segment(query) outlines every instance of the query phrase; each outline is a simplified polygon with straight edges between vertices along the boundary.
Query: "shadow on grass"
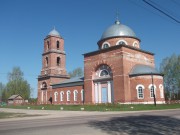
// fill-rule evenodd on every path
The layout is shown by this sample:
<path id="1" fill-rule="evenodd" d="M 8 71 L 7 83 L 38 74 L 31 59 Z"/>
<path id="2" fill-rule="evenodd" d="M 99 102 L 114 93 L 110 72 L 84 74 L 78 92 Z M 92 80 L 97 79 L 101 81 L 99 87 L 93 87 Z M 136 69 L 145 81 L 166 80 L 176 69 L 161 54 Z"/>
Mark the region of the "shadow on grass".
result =
<path id="1" fill-rule="evenodd" d="M 179 135 L 180 133 L 180 120 L 178 119 L 173 118 L 165 116 L 158 116 L 144 115 L 142 116 L 137 116 L 119 117 L 113 118 L 107 121 L 93 121 L 89 123 L 90 126 L 97 129 L 100 129 L 105 132 L 112 135 Z"/>

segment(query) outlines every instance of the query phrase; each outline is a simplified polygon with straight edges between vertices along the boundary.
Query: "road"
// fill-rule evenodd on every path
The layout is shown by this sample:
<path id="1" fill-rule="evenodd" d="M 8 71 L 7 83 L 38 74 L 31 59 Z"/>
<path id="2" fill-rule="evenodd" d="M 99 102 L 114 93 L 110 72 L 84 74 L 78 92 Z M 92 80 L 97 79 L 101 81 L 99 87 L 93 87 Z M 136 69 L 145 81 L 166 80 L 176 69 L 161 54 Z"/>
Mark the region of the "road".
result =
<path id="1" fill-rule="evenodd" d="M 94 112 L 90 113 L 82 112 L 78 112 L 79 115 L 72 115 L 67 117 L 67 114 L 72 112 L 61 112 L 63 117 L 59 116 L 53 117 L 46 117 L 42 118 L 36 117 L 30 118 L 26 118 L 14 120 L 0 120 L 0 135 L 57 135 L 55 134 L 62 135 L 180 135 L 180 109 L 176 109 L 174 110 L 153 111 L 127 112 L 110 112 L 112 113 Z M 62 113 L 66 113 L 65 117 Z"/>

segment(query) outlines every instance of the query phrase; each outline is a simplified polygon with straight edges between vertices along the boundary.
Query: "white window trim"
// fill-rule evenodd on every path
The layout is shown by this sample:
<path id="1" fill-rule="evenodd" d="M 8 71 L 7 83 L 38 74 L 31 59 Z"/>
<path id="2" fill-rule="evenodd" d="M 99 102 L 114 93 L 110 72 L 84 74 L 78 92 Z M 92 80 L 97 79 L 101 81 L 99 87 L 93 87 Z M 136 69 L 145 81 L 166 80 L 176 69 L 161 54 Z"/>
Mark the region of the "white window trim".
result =
<path id="1" fill-rule="evenodd" d="M 163 98 L 164 98 L 164 88 L 162 84 L 159 85 L 160 93 L 160 97 Z"/>
<path id="2" fill-rule="evenodd" d="M 133 47 L 138 47 L 139 49 L 139 43 L 136 41 L 133 42 Z M 137 44 L 137 46 L 134 45 Z"/>
<path id="3" fill-rule="evenodd" d="M 137 98 L 139 99 L 144 99 L 144 90 L 145 88 L 142 84 L 138 84 L 136 87 L 137 93 Z M 143 98 L 139 97 L 139 93 L 138 88 L 141 87 L 142 87 L 143 95 L 143 97 L 141 97 Z"/>
<path id="4" fill-rule="evenodd" d="M 71 93 L 69 89 L 66 93 L 67 97 L 67 101 L 70 101 L 70 95 Z M 68 96 L 69 96 L 69 97 L 68 98 Z"/>
<path id="5" fill-rule="evenodd" d="M 81 92 L 81 101 L 84 101 L 84 89 L 82 89 Z"/>
<path id="6" fill-rule="evenodd" d="M 102 45 L 101 49 L 105 49 L 104 47 L 105 43 L 106 45 L 107 43 L 110 48 L 110 43 L 108 42 L 104 42 Z"/>
<path id="7" fill-rule="evenodd" d="M 120 39 L 122 40 L 118 40 L 116 43 L 116 45 L 119 45 L 119 41 L 120 43 L 121 41 L 125 43 L 127 45 L 128 45 L 127 42 L 127 41 Z"/>
<path id="8" fill-rule="evenodd" d="M 54 101 L 57 102 L 57 100 L 58 92 L 54 92 Z"/>
<path id="9" fill-rule="evenodd" d="M 63 99 L 64 94 L 64 91 L 61 91 L 60 94 L 60 101 L 63 101 L 64 97 Z"/>
<path id="10" fill-rule="evenodd" d="M 76 90 L 73 91 L 74 97 L 74 101 L 77 101 L 78 97 L 78 91 Z M 76 94 L 77 94 L 77 95 L 76 96 Z"/>
<path id="11" fill-rule="evenodd" d="M 102 69 L 101 71 L 100 69 L 99 76 L 99 77 L 103 77 L 105 76 L 100 76 L 102 71 L 104 70 L 108 72 L 108 75 L 106 76 L 110 76 L 110 74 L 108 70 L 106 69 Z"/>

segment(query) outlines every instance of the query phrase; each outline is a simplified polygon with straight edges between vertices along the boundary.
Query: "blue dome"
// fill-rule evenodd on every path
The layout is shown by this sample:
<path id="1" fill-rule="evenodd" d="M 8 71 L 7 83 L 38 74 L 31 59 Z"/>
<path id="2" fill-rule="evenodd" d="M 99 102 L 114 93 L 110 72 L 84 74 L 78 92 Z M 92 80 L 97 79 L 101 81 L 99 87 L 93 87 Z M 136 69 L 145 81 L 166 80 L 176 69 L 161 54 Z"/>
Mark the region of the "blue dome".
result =
<path id="1" fill-rule="evenodd" d="M 130 74 L 131 76 L 136 75 L 148 75 L 152 74 L 161 75 L 155 68 L 147 65 L 143 65 L 137 64 L 139 65 L 135 65 L 131 71 Z"/>
<path id="2" fill-rule="evenodd" d="M 52 31 L 50 31 L 48 35 L 51 36 L 57 36 L 61 37 L 58 31 L 54 28 Z"/>
<path id="3" fill-rule="evenodd" d="M 135 37 L 136 39 L 136 35 L 135 35 L 134 31 L 127 26 L 122 24 L 117 20 L 116 22 L 115 20 L 115 24 L 114 24 L 108 28 L 104 31 L 100 40 L 104 40 L 102 39 L 113 37 L 120 36 Z"/>

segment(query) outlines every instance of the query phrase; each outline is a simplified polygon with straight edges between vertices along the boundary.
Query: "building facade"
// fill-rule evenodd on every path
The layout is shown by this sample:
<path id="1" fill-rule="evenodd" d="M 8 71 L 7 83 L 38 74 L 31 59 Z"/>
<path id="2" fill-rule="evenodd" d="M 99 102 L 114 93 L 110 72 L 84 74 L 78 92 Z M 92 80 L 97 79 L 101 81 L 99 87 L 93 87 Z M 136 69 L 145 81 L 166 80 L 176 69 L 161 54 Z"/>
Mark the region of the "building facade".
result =
<path id="1" fill-rule="evenodd" d="M 46 104 L 50 103 L 55 104 L 80 104 L 84 103 L 89 104 L 108 103 L 137 104 L 141 103 L 144 104 L 154 104 L 154 94 L 156 99 L 156 103 L 159 104 L 165 103 L 164 95 L 163 82 L 163 75 L 158 72 L 155 68 L 154 59 L 154 54 L 148 51 L 142 50 L 140 47 L 140 39 L 136 37 L 135 33 L 128 26 L 121 24 L 119 20 L 116 20 L 114 24 L 107 28 L 103 33 L 100 40 L 97 42 L 98 46 L 98 50 L 84 54 L 84 77 L 73 78 L 69 79 L 69 77 L 66 72 L 65 63 L 64 40 L 55 29 L 48 34 L 44 41 L 44 49 L 41 75 L 38 78 L 38 102 L 41 104 Z"/>

